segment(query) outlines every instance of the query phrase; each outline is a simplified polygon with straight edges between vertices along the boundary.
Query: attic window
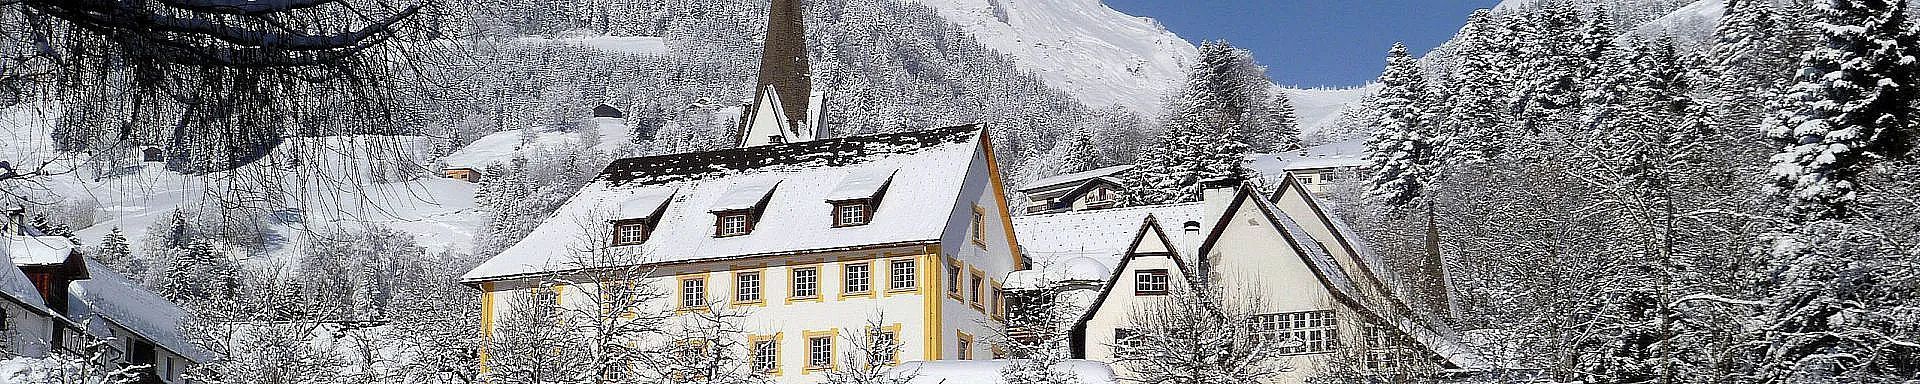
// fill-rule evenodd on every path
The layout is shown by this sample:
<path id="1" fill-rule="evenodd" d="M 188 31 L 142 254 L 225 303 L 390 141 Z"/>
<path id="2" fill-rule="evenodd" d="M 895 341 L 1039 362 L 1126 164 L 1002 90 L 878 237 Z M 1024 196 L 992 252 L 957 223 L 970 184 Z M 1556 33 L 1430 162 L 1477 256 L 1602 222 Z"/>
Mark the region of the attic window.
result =
<path id="1" fill-rule="evenodd" d="M 657 221 L 667 202 L 672 198 L 676 191 L 672 190 L 656 190 L 629 196 L 617 206 L 617 220 L 610 221 L 612 232 L 610 245 L 617 246 L 638 245 L 648 240 L 652 229 L 658 225 Z"/>
<path id="2" fill-rule="evenodd" d="M 838 185 L 826 197 L 827 202 L 832 204 L 832 227 L 843 227 L 864 225 L 872 221 L 874 211 L 885 192 L 896 170 L 889 168 L 882 169 L 864 169 L 851 172 L 844 176 Z"/>
<path id="3" fill-rule="evenodd" d="M 746 211 L 734 211 L 717 214 L 716 237 L 724 237 L 745 235 L 751 232 L 752 228 L 752 223 L 750 219 L 750 213 Z"/>
<path id="4" fill-rule="evenodd" d="M 754 229 L 755 225 L 775 188 L 779 184 L 780 180 L 756 180 L 737 183 L 725 193 L 711 210 L 716 216 L 714 237 L 740 236 L 748 234 Z"/>
<path id="5" fill-rule="evenodd" d="M 869 206 L 863 201 L 847 202 L 835 204 L 835 227 L 855 226 L 867 224 L 871 219 Z"/>
<path id="6" fill-rule="evenodd" d="M 631 219 L 627 220 L 621 220 L 613 222 L 614 228 L 613 246 L 635 245 L 643 243 L 646 241 L 649 235 L 648 226 L 644 219 Z"/>

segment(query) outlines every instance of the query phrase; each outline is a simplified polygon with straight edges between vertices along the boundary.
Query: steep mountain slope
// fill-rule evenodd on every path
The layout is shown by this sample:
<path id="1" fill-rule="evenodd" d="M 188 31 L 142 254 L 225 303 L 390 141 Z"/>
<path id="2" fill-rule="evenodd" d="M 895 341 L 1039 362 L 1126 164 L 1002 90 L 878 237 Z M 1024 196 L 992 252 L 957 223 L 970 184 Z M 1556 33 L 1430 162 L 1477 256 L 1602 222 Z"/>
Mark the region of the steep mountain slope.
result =
<path id="1" fill-rule="evenodd" d="M 1050 85 L 1073 95 L 1092 108 L 1119 104 L 1147 115 L 1158 114 L 1162 96 L 1179 83 L 1186 67 L 1197 55 L 1196 47 L 1149 18 L 1127 15 L 1106 6 L 1098 0 L 917 0 L 938 10 L 943 18 L 965 29 L 984 45 L 1013 57 L 1022 69 L 1037 74 Z"/>

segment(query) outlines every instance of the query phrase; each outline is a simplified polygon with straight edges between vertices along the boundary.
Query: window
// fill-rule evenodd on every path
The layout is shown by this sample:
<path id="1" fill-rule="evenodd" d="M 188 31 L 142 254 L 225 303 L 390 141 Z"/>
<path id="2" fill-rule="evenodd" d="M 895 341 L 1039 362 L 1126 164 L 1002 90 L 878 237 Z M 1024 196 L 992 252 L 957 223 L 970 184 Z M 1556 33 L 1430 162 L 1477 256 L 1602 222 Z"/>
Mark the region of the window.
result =
<path id="1" fill-rule="evenodd" d="M 913 260 L 895 260 L 890 262 L 890 278 L 889 289 L 895 291 L 906 291 L 915 289 L 916 285 L 916 262 Z"/>
<path id="2" fill-rule="evenodd" d="M 608 314 L 631 312 L 637 304 L 635 299 L 629 292 L 630 284 L 623 282 L 606 282 L 598 285 L 601 302 L 602 312 Z"/>
<path id="3" fill-rule="evenodd" d="M 734 302 L 738 303 L 753 303 L 762 301 L 761 277 L 761 272 L 755 271 L 746 271 L 735 273 L 736 286 Z"/>
<path id="4" fill-rule="evenodd" d="M 976 243 L 984 246 L 986 242 L 985 233 L 985 213 L 983 209 L 976 205 L 972 209 L 971 234 L 972 240 Z"/>
<path id="5" fill-rule="evenodd" d="M 1315 178 L 1310 175 L 1299 175 L 1301 176 L 1296 176 L 1296 180 L 1300 183 L 1306 185 L 1310 185 L 1315 184 Z"/>
<path id="6" fill-rule="evenodd" d="M 844 264 L 843 266 L 845 281 L 845 290 L 842 294 L 859 294 L 870 293 L 871 289 L 871 281 L 870 272 L 871 264 L 864 262 L 858 263 Z"/>
<path id="7" fill-rule="evenodd" d="M 1167 269 L 1148 269 L 1136 271 L 1136 295 L 1163 295 L 1167 294 L 1169 277 Z"/>
<path id="8" fill-rule="evenodd" d="M 1415 350 L 1411 348 L 1412 342 L 1401 333 L 1388 327 L 1379 324 L 1369 323 L 1364 330 L 1367 347 L 1367 353 L 1365 363 L 1366 368 L 1370 370 L 1383 371 L 1373 373 L 1390 373 L 1397 368 L 1411 367 L 1419 361 Z"/>
<path id="9" fill-rule="evenodd" d="M 970 276 L 969 285 L 968 283 L 970 304 L 976 309 L 984 310 L 983 292 L 984 279 L 980 271 L 974 270 Z"/>
<path id="10" fill-rule="evenodd" d="M 898 363 L 898 351 L 903 347 L 898 341 L 898 334 L 899 324 L 886 327 L 874 327 L 869 330 L 872 356 L 868 356 L 868 362 Z"/>
<path id="11" fill-rule="evenodd" d="M 818 269 L 814 267 L 799 267 L 792 269 L 792 288 L 791 297 L 796 299 L 801 298 L 818 298 Z"/>
<path id="12" fill-rule="evenodd" d="M 613 245 L 617 246 L 641 244 L 647 240 L 646 224 L 637 222 L 624 222 L 615 224 L 615 229 Z"/>
<path id="13" fill-rule="evenodd" d="M 1287 354 L 1306 354 L 1331 352 L 1337 345 L 1337 321 L 1332 310 L 1311 311 L 1267 314 L 1251 316 L 1251 326 L 1255 337 L 1262 341 L 1284 343 L 1280 353 Z"/>
<path id="14" fill-rule="evenodd" d="M 1116 328 L 1114 331 L 1114 346 L 1121 348 L 1137 348 L 1141 345 L 1142 337 L 1137 331 L 1127 328 Z"/>
<path id="15" fill-rule="evenodd" d="M 807 368 L 810 370 L 823 370 L 832 369 L 833 363 L 833 336 L 829 334 L 827 335 L 811 336 L 807 338 L 808 348 L 808 353 Z"/>
<path id="16" fill-rule="evenodd" d="M 736 213 L 725 213 L 719 214 L 716 236 L 721 237 L 736 236 L 748 234 L 751 230 L 751 224 L 747 213 L 743 212 Z"/>
<path id="17" fill-rule="evenodd" d="M 867 224 L 870 219 L 868 204 L 864 202 L 853 202 L 849 203 L 841 203 L 835 205 L 835 217 L 834 226 L 838 227 L 853 226 L 857 226 Z"/>
<path id="18" fill-rule="evenodd" d="M 559 310 L 559 295 L 555 287 L 537 287 L 529 290 L 531 304 L 531 308 L 528 308 L 534 315 L 544 317 L 557 317 Z"/>
<path id="19" fill-rule="evenodd" d="M 958 340 L 956 346 L 958 359 L 963 360 L 969 360 L 973 359 L 973 355 L 972 350 L 974 341 L 972 336 L 963 332 L 959 332 L 957 336 Z"/>
<path id="20" fill-rule="evenodd" d="M 706 285 L 706 277 L 689 277 L 681 279 L 681 307 L 686 308 L 703 308 L 707 306 Z"/>
<path id="21" fill-rule="evenodd" d="M 1004 307 L 1005 301 L 1005 296 L 1003 290 L 998 283 L 993 283 L 993 288 L 991 291 L 991 301 L 989 307 L 990 313 L 994 319 L 1003 320 L 1005 315 Z"/>
<path id="22" fill-rule="evenodd" d="M 778 363 L 778 335 L 760 337 L 753 337 L 750 342 L 751 354 L 751 367 L 754 372 L 766 374 L 777 373 L 779 368 Z"/>
<path id="23" fill-rule="evenodd" d="M 949 260 L 947 267 L 947 291 L 952 298 L 961 299 L 962 273 L 961 265 L 957 261 Z"/>

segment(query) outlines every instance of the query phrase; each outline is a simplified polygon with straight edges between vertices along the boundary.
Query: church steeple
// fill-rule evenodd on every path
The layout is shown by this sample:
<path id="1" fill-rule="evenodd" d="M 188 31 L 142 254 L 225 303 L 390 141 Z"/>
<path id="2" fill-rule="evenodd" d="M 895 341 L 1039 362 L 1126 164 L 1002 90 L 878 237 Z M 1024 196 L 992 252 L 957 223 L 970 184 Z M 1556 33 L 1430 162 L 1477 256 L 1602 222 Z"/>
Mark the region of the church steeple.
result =
<path id="1" fill-rule="evenodd" d="M 811 140 L 823 135 L 818 124 L 819 96 L 814 93 L 805 35 L 803 0 L 772 0 L 757 81 L 754 102 L 742 125 L 739 143 L 741 147 Z"/>

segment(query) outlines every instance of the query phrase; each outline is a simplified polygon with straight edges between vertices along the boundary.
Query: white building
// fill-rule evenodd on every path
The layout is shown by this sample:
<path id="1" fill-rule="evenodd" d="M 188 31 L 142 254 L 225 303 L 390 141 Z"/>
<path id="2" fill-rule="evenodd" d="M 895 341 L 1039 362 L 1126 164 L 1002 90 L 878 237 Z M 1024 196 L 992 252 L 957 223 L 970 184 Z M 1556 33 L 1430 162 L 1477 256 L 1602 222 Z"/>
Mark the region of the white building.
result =
<path id="1" fill-rule="evenodd" d="M 1331 183 L 1342 178 L 1359 177 L 1361 169 L 1371 164 L 1366 158 L 1365 139 L 1351 139 L 1277 153 L 1249 155 L 1245 166 L 1259 176 L 1263 185 L 1277 185 L 1277 178 L 1287 176 L 1301 183 L 1307 190 L 1317 194 L 1324 194 Z"/>
<path id="2" fill-rule="evenodd" d="M 1024 210 L 1025 214 L 1039 214 L 1072 211 L 1081 211 L 1111 208 L 1117 206 L 1119 194 L 1125 189 L 1124 173 L 1132 168 L 1132 165 L 1119 165 L 1047 177 L 1027 184 L 1019 190 L 1028 199 Z"/>
<path id="3" fill-rule="evenodd" d="M 93 341 L 107 340 L 105 354 L 110 363 L 122 366 L 147 365 L 148 369 L 136 370 L 145 382 L 188 383 L 181 374 L 194 365 L 212 361 L 215 355 L 187 341 L 179 326 L 187 316 L 183 309 L 121 275 L 84 257 L 68 238 L 57 236 L 42 236 L 24 223 L 17 210 L 0 227 L 0 336 L 5 338 L 0 344 L 8 353 L 28 357 L 46 357 L 55 353 L 84 357 Z"/>
<path id="4" fill-rule="evenodd" d="M 994 354 L 986 339 L 1000 331 L 1003 305 L 1000 289 L 1007 274 L 1021 266 L 989 137 L 981 127 L 964 126 L 903 133 L 854 137 L 617 160 L 524 239 L 466 274 L 462 281 L 482 290 L 482 333 L 492 336 L 509 310 L 508 300 L 557 292 L 550 305 L 580 305 L 601 288 L 583 284 L 548 285 L 552 278 L 580 270 L 568 262 L 568 250 L 606 249 L 634 255 L 633 263 L 653 271 L 642 280 L 676 295 L 662 310 L 701 311 L 716 307 L 748 310 L 744 323 L 754 365 L 782 382 L 819 382 L 823 371 L 835 368 L 848 347 L 838 335 L 863 329 L 869 320 L 884 315 L 883 331 L 903 344 L 898 360 L 990 359 Z"/>
<path id="5" fill-rule="evenodd" d="M 1074 330 L 1076 356 L 1095 361 L 1115 362 L 1115 347 L 1131 329 L 1130 316 L 1141 304 L 1160 300 L 1194 279 L 1205 279 L 1224 290 L 1225 297 L 1256 297 L 1264 306 L 1253 320 L 1258 328 L 1277 337 L 1301 341 L 1284 361 L 1293 368 L 1279 383 L 1298 383 L 1344 366 L 1365 368 L 1363 373 L 1386 372 L 1390 369 L 1479 368 L 1484 362 L 1462 347 L 1449 330 L 1412 311 L 1404 302 L 1409 294 L 1376 256 L 1344 224 L 1324 210 L 1299 179 L 1283 178 L 1275 195 L 1262 197 L 1249 183 L 1207 187 L 1201 202 L 1019 217 L 1015 224 L 1026 252 L 1040 268 L 1088 257 L 1113 266 L 1105 286 Z M 1123 379 L 1130 375 L 1124 366 L 1114 367 Z"/>

